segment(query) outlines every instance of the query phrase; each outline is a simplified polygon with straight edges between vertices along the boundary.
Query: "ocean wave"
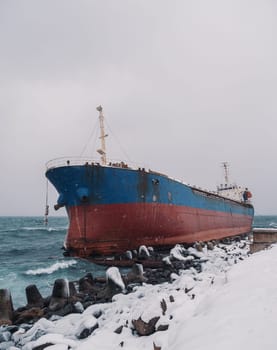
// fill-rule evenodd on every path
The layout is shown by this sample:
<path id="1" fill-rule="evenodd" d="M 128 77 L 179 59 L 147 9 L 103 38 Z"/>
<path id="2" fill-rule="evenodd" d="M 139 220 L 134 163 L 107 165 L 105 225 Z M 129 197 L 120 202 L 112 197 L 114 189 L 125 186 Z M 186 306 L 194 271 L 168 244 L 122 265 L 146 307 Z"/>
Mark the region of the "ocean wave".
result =
<path id="1" fill-rule="evenodd" d="M 51 274 L 61 269 L 65 269 L 73 265 L 77 264 L 77 261 L 75 260 L 68 260 L 70 261 L 66 261 L 58 262 L 48 267 L 44 268 L 40 268 L 33 270 L 29 270 L 24 273 L 27 275 L 36 275 Z"/>
<path id="2" fill-rule="evenodd" d="M 66 226 L 64 227 L 24 227 L 14 228 L 4 229 L 0 229 L 0 233 L 18 232 L 23 231 L 32 231 L 55 232 L 63 232 L 69 228 Z"/>
<path id="3" fill-rule="evenodd" d="M 270 226 L 268 227 L 277 228 L 277 223 L 275 222 L 272 222 L 268 225 Z"/>
<path id="4" fill-rule="evenodd" d="M 54 227 L 56 228 L 50 227 L 22 227 L 21 230 L 28 231 L 49 231 L 47 232 L 56 231 L 63 231 L 67 229 L 67 227 Z"/>

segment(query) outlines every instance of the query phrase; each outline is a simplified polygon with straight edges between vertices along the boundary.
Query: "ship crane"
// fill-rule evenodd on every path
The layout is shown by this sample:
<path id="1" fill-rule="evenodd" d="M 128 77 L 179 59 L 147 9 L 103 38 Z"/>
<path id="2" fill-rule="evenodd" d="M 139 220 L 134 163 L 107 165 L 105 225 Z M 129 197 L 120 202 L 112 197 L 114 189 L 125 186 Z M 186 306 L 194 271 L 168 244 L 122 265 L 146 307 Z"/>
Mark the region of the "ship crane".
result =
<path id="1" fill-rule="evenodd" d="M 95 109 L 100 112 L 99 113 L 100 132 L 101 146 L 101 148 L 96 151 L 101 155 L 101 165 L 106 165 L 107 162 L 106 157 L 106 146 L 105 139 L 108 135 L 109 134 L 105 134 L 104 125 L 104 118 L 103 109 L 101 105 L 100 105 Z"/>

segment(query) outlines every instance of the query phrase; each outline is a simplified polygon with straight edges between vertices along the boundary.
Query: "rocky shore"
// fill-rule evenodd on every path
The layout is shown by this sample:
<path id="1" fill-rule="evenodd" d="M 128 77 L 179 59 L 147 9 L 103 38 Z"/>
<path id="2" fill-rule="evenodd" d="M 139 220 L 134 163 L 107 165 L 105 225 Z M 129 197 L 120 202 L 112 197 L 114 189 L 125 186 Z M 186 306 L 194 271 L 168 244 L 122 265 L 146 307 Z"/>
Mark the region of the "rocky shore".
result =
<path id="1" fill-rule="evenodd" d="M 98 329 L 105 314 L 103 305 L 108 305 L 114 302 L 118 294 L 123 295 L 138 292 L 140 287 L 147 284 L 156 285 L 163 283 L 173 284 L 185 271 L 195 280 L 211 261 L 211 256 L 215 256 L 226 264 L 235 263 L 247 256 L 249 243 L 247 240 L 241 240 L 237 237 L 231 241 L 220 242 L 196 243 L 190 247 L 177 245 L 169 251 L 158 252 L 143 246 L 136 252 L 129 252 L 108 262 L 97 261 L 109 265 L 115 265 L 107 268 L 105 277 L 96 278 L 90 273 L 84 276 L 77 281 L 68 281 L 64 279 L 55 280 L 51 295 L 45 298 L 40 293 L 36 285 L 28 285 L 25 289 L 27 305 L 14 310 L 11 296 L 9 291 L 5 289 L 0 289 L 0 350 L 11 349 L 37 350 L 48 349 L 75 349 L 78 342 L 86 339 Z M 168 309 L 168 305 L 175 302 L 174 292 L 159 300 L 159 313 L 143 319 L 141 315 L 134 315 L 128 320 L 114 328 L 113 333 L 120 335 L 127 327 L 134 336 L 147 336 L 159 332 L 163 332 L 167 330 L 170 324 L 170 319 L 164 320 Z M 49 336 L 56 329 L 54 325 L 69 317 L 73 320 L 68 323 L 75 325 L 68 335 L 64 332 L 54 332 L 55 335 Z M 195 299 L 194 283 L 187 283 L 182 290 L 190 299 Z M 117 266 L 131 266 L 128 273 L 122 275 Z M 158 345 L 153 344 L 153 349 L 161 349 Z"/>

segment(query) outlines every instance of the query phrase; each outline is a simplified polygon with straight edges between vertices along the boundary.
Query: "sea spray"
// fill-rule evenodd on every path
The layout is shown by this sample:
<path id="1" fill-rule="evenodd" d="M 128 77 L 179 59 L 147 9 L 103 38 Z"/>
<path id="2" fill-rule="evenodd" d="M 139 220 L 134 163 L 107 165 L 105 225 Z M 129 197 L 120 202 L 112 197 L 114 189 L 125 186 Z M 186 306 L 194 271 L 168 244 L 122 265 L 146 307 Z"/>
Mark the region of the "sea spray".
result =
<path id="1" fill-rule="evenodd" d="M 30 270 L 26 271 L 25 275 L 36 275 L 51 274 L 61 269 L 65 269 L 73 265 L 77 264 L 77 261 L 75 260 L 68 260 L 70 261 L 65 261 L 57 262 L 52 265 L 48 267 L 35 269 L 36 270 Z"/>
<path id="2" fill-rule="evenodd" d="M 35 284 L 44 298 L 50 294 L 56 279 L 61 278 L 66 278 L 71 281 L 76 280 L 87 273 L 91 273 L 95 276 L 103 276 L 105 273 L 105 268 L 91 263 L 82 259 L 64 258 L 62 246 L 63 248 L 64 237 L 66 233 L 67 221 L 67 217 L 50 217 L 48 225 L 45 227 L 43 221 L 43 217 L 0 217 L 0 244 L 1 248 L 0 255 L 0 288 L 6 288 L 10 290 L 15 308 L 25 305 L 27 301 L 26 300 L 24 291 L 27 286 Z"/>

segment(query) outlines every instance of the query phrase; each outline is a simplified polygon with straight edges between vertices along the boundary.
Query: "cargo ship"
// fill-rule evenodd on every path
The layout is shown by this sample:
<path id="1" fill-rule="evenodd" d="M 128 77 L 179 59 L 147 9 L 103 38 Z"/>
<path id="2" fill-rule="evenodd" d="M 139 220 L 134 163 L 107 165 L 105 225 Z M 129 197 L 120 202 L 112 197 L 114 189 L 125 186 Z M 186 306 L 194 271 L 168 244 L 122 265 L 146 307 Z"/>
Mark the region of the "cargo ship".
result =
<path id="1" fill-rule="evenodd" d="M 81 158 L 65 158 L 55 159 L 47 163 L 46 176 L 59 193 L 55 209 L 65 207 L 69 220 L 69 225 L 64 246 L 69 255 L 83 257 L 102 256 L 113 255 L 127 251 L 137 249 L 142 245 L 154 247 L 169 247 L 179 243 L 192 243 L 196 241 L 206 241 L 244 234 L 251 233 L 254 209 L 250 201 L 250 192 L 244 188 L 229 183 L 228 176 L 228 165 L 224 162 L 225 178 L 225 183 L 218 187 L 216 191 L 208 191 L 189 185 L 158 172 L 140 167 L 131 167 L 125 162 L 107 162 L 106 150 L 103 108 L 98 106 L 101 146 L 97 151 L 100 155 L 99 162 Z"/>

